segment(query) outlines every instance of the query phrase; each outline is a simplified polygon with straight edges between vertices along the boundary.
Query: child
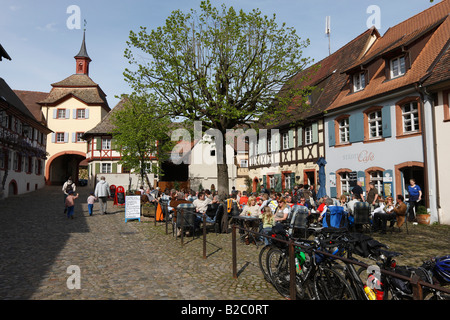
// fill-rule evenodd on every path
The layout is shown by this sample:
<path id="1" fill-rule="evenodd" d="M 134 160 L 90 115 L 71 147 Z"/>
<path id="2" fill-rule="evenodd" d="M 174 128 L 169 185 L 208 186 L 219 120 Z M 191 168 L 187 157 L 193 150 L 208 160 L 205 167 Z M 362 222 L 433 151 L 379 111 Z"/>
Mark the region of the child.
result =
<path id="1" fill-rule="evenodd" d="M 262 232 L 260 233 L 268 235 L 274 225 L 274 216 L 272 211 L 270 207 L 266 206 L 267 207 L 264 207 L 260 216 L 260 217 L 262 221 Z M 269 239 L 263 236 L 265 244 L 268 245 L 269 243 Z"/>
<path id="2" fill-rule="evenodd" d="M 92 216 L 93 212 L 93 208 L 95 200 L 97 200 L 98 199 L 94 196 L 94 192 L 91 192 L 89 197 L 87 199 L 89 215 Z"/>
<path id="3" fill-rule="evenodd" d="M 73 191 L 69 191 L 68 195 L 65 201 L 65 206 L 67 210 L 67 217 L 71 219 L 73 219 L 74 209 L 74 200 L 78 198 L 78 194 L 76 195 L 75 196 Z"/>

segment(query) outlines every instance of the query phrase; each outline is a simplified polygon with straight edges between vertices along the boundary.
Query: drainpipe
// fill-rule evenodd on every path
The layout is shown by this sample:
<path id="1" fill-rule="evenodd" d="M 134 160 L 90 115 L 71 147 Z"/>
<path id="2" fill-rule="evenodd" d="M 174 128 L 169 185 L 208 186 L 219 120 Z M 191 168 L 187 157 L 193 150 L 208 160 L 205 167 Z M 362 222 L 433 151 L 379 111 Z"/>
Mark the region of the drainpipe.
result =
<path id="1" fill-rule="evenodd" d="M 427 133 L 427 127 L 425 124 L 425 110 L 426 104 L 432 106 L 430 99 L 430 95 L 423 86 L 421 82 L 415 84 L 415 90 L 419 93 L 422 105 L 421 110 L 421 117 L 422 139 L 423 148 L 424 166 L 424 186 L 423 190 L 427 190 L 428 196 L 426 200 L 426 204 L 430 207 L 430 222 L 432 223 L 439 220 L 437 209 L 437 196 L 436 179 L 437 173 L 435 164 L 436 160 L 430 162 L 428 158 L 430 155 L 435 158 L 436 157 L 435 144 L 431 144 L 430 147 L 433 149 L 431 153 L 428 152 Z M 431 108 L 431 122 L 433 126 L 434 124 L 433 113 Z M 433 174 L 429 174 L 429 169 L 434 169 L 434 179 Z M 435 140 L 433 135 L 431 135 L 431 139 Z M 430 190 L 433 193 L 430 196 Z M 432 178 L 432 181 L 429 179 Z"/>

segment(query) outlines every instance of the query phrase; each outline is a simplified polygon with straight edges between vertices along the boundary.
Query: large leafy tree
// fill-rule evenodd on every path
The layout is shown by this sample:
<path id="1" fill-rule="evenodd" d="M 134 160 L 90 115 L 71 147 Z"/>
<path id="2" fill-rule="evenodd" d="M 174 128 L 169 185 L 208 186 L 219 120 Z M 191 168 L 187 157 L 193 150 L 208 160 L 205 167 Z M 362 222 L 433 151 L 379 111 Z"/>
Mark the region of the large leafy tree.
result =
<path id="1" fill-rule="evenodd" d="M 164 115 L 158 113 L 161 111 L 153 97 L 148 95 L 131 94 L 123 97 L 123 107 L 113 113 L 111 121 L 114 126 L 112 133 L 114 140 L 114 148 L 122 153 L 120 163 L 129 169 L 139 172 L 142 182 L 146 181 L 148 185 L 151 185 L 147 173 L 162 174 L 161 169 L 161 163 L 167 159 L 173 146 L 168 135 L 168 128 L 170 125 L 170 119 Z"/>
<path id="2" fill-rule="evenodd" d="M 277 24 L 275 15 L 269 17 L 262 14 L 258 8 L 247 13 L 242 10 L 238 12 L 232 7 L 228 8 L 224 5 L 219 8 L 213 7 L 209 1 L 202 1 L 199 12 L 192 9 L 187 13 L 176 10 L 166 19 L 165 25 L 149 31 L 143 26 L 138 33 L 131 31 L 124 55 L 132 66 L 124 72 L 125 78 L 136 92 L 150 92 L 156 95 L 159 105 L 167 116 L 184 118 L 191 121 L 201 121 L 203 130 L 214 128 L 222 134 L 223 140 L 218 145 L 223 147 L 217 150 L 218 188 L 220 193 L 228 192 L 228 174 L 225 149 L 226 144 L 225 135 L 227 130 L 261 121 L 267 123 L 283 119 L 287 114 L 287 107 L 294 103 L 298 108 L 306 107 L 307 91 L 311 90 L 293 82 L 292 78 L 305 68 L 312 61 L 302 57 L 302 50 L 310 43 L 300 39 L 295 30 L 283 24 Z M 302 77 L 295 77 L 300 83 L 306 79 Z"/>

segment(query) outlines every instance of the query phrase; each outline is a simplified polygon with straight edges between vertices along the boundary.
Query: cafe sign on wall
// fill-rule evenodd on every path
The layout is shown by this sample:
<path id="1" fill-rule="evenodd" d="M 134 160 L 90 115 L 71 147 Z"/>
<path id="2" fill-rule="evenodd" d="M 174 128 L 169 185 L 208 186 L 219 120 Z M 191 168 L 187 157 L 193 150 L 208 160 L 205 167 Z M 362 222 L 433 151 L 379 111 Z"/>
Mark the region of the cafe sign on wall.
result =
<path id="1" fill-rule="evenodd" d="M 344 161 L 351 160 L 357 160 L 358 162 L 365 163 L 371 162 L 375 160 L 375 154 L 372 152 L 366 150 L 362 150 L 362 151 L 358 153 L 348 154 L 343 155 L 342 158 Z"/>

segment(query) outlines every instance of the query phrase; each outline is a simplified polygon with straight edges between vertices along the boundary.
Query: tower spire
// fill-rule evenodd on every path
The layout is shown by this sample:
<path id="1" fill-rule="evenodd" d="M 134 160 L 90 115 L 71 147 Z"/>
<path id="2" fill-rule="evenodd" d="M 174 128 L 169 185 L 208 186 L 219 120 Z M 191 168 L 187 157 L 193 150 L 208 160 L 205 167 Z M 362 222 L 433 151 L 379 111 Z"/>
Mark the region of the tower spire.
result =
<path id="1" fill-rule="evenodd" d="M 86 27 L 86 20 L 84 20 L 83 38 L 80 50 L 78 54 L 74 57 L 76 60 L 76 73 L 79 74 L 84 74 L 89 75 L 89 64 L 91 61 L 86 49 L 85 37 Z"/>

